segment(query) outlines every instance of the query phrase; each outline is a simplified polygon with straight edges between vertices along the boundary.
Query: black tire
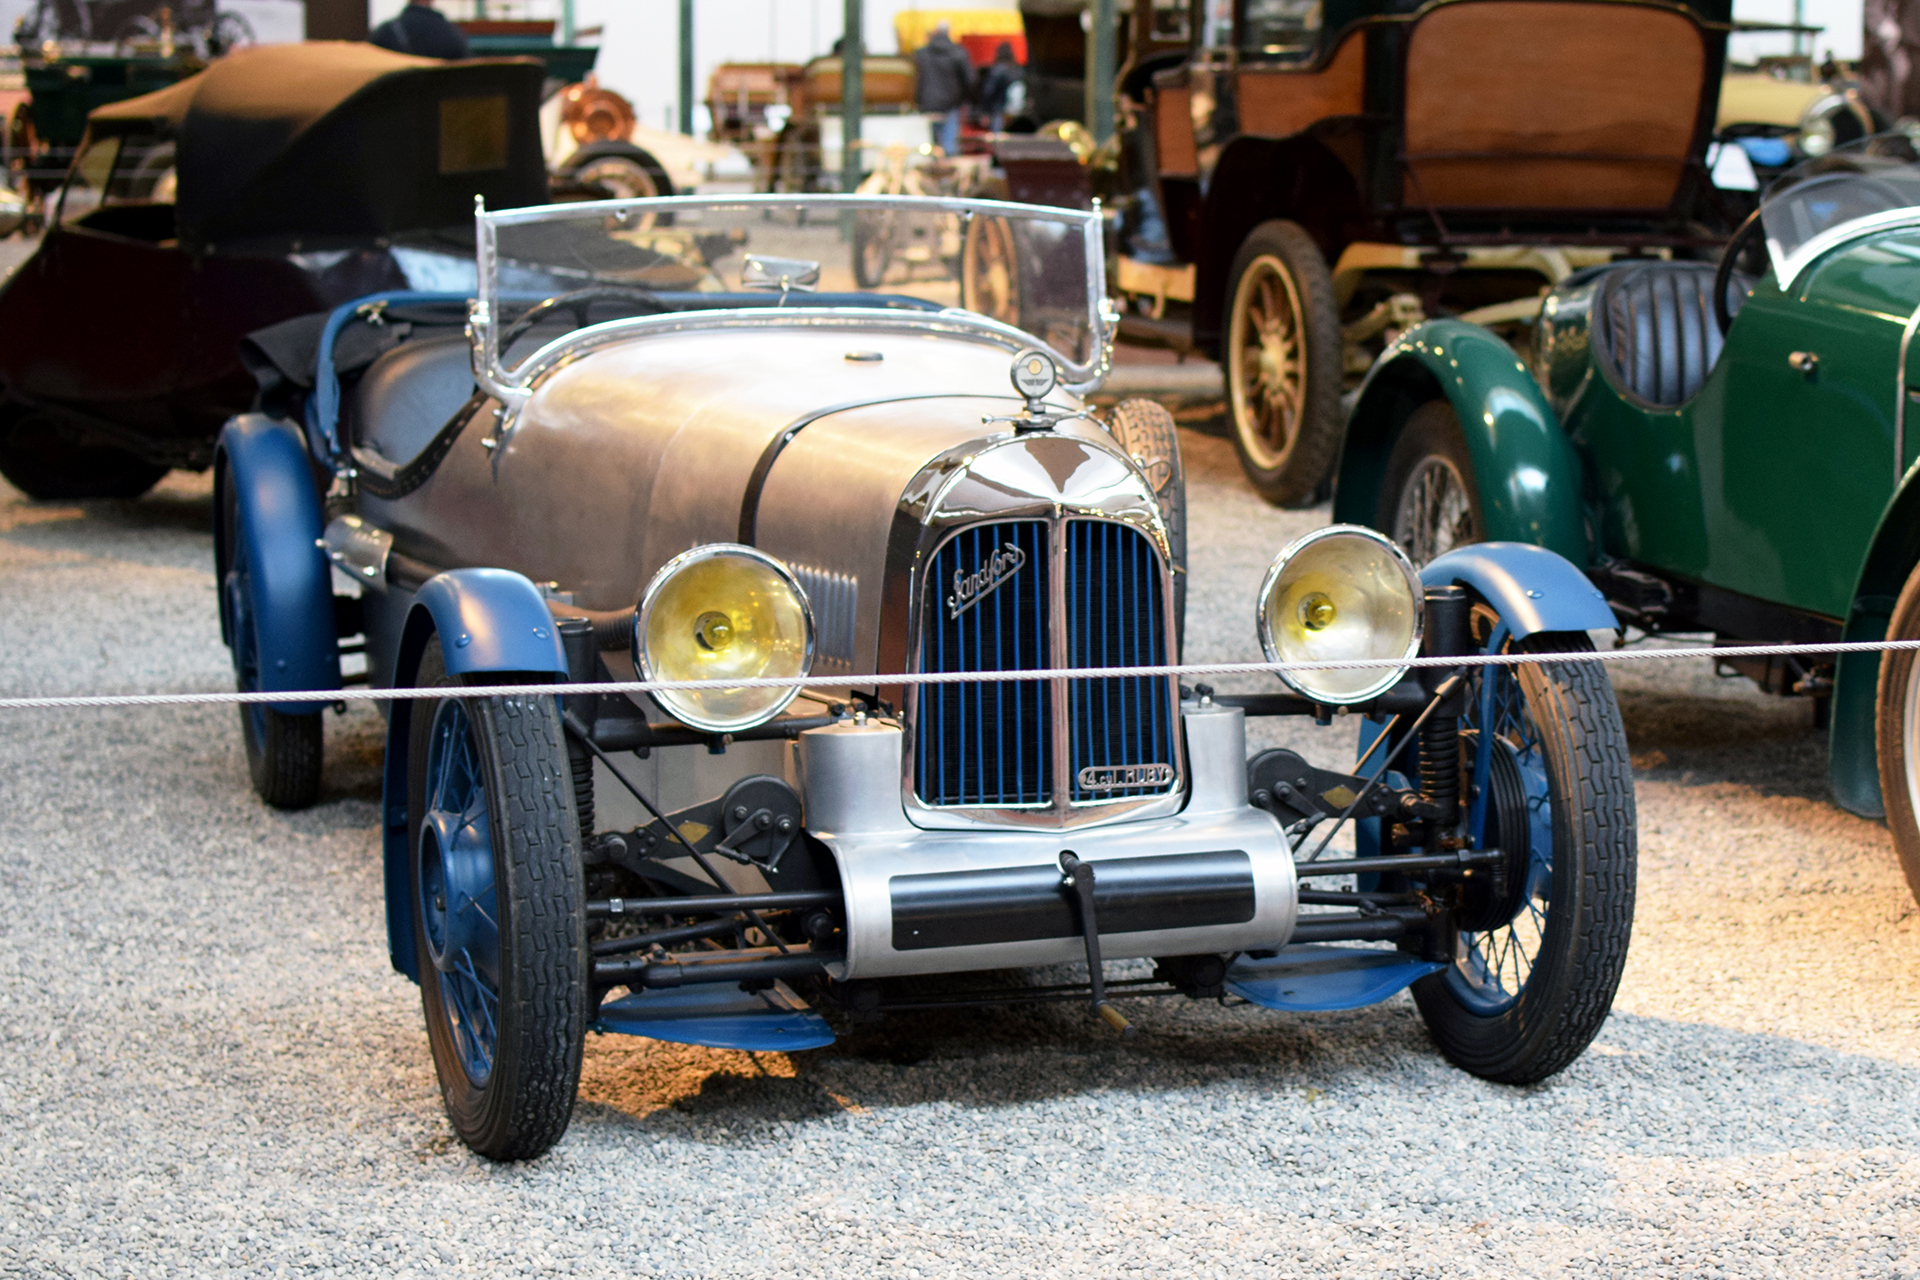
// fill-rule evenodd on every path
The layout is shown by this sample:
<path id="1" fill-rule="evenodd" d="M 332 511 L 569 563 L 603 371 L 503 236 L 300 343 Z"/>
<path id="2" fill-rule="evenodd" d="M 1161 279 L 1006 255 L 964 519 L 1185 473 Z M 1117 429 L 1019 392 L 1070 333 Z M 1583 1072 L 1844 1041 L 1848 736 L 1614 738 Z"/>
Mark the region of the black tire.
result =
<path id="1" fill-rule="evenodd" d="M 16 488 L 34 500 L 134 499 L 149 491 L 170 469 L 111 446 L 80 442 L 52 411 L 10 405 L 0 411 L 0 473 Z"/>
<path id="2" fill-rule="evenodd" d="M 1329 265 L 1306 230 L 1288 220 L 1272 220 L 1258 225 L 1242 244 L 1231 266 L 1221 344 L 1233 437 L 1243 470 L 1257 492 L 1271 504 L 1288 505 L 1311 501 L 1333 466 L 1342 436 L 1343 339 Z"/>
<path id="3" fill-rule="evenodd" d="M 1115 405 L 1111 415 L 1111 430 L 1119 446 L 1140 468 L 1154 486 L 1165 521 L 1172 560 L 1176 647 L 1183 650 L 1185 601 L 1187 586 L 1187 521 L 1184 476 L 1177 427 L 1169 411 L 1159 403 L 1144 399 L 1130 399 Z"/>
<path id="4" fill-rule="evenodd" d="M 570 164 L 567 175 L 582 183 L 593 186 L 607 193 L 605 198 L 622 199 L 650 198 L 674 195 L 673 185 L 658 162 L 644 153 L 638 155 L 622 151 L 588 156 Z"/>
<path id="5" fill-rule="evenodd" d="M 285 810 L 300 810 L 311 806 L 318 801 L 323 774 L 324 742 L 323 715 L 318 711 L 308 714 L 288 714 L 266 706 L 244 705 L 239 709 L 250 780 L 258 796 L 270 806 Z"/>
<path id="6" fill-rule="evenodd" d="M 1890 650 L 1881 655 L 1877 696 L 1876 743 L 1880 786 L 1890 835 L 1912 893 L 1920 901 L 1920 665 L 1913 650 Z M 1920 639 L 1920 568 L 1913 570 L 1895 604 L 1887 631 L 1887 639 Z"/>
<path id="7" fill-rule="evenodd" d="M 892 263 L 894 248 L 895 221 L 888 211 L 862 211 L 856 215 L 853 231 L 852 263 L 855 280 L 861 289 L 874 289 L 880 285 Z"/>
<path id="8" fill-rule="evenodd" d="M 1396 541 L 1418 568 L 1451 549 L 1483 540 L 1486 526 L 1469 451 L 1451 405 L 1442 399 L 1421 405 L 1406 421 L 1388 460 L 1376 510 L 1375 527 Z"/>
<path id="9" fill-rule="evenodd" d="M 1608 675 L 1597 662 L 1569 662 L 1479 669 L 1463 728 L 1478 718 L 1483 679 L 1494 679 L 1494 749 L 1508 750 L 1526 780 L 1530 837 L 1529 879 L 1516 915 L 1506 928 L 1461 935 L 1453 965 L 1414 984 L 1414 997 L 1437 1046 L 1455 1064 L 1486 1079 L 1513 1084 L 1537 1082 L 1564 1069 L 1586 1049 L 1608 1016 L 1627 956 L 1636 890 L 1637 837 L 1633 783 L 1624 730 Z M 1582 634 L 1540 634 L 1510 648 L 1529 653 L 1590 653 L 1591 642 Z M 1475 608 L 1476 637 L 1486 644 L 1496 620 L 1490 608 Z"/>
<path id="10" fill-rule="evenodd" d="M 274 808 L 293 810 L 309 807 L 318 800 L 323 776 L 324 741 L 323 710 L 317 705 L 311 713 L 286 713 L 263 704 L 242 704 L 238 709 L 248 770 L 253 787 L 262 800 Z M 221 539 L 217 552 L 222 607 L 237 688 L 244 693 L 259 689 L 258 641 L 254 625 L 253 588 L 244 539 L 240 538 L 238 505 L 231 475 L 223 477 Z"/>
<path id="11" fill-rule="evenodd" d="M 544 1153 L 565 1133 L 577 1093 L 586 1030 L 589 968 L 585 922 L 585 896 L 573 783 L 557 705 L 552 697 L 425 700 L 413 703 L 409 728 L 408 799 L 411 900 L 428 1039 L 448 1115 L 458 1137 L 477 1154 L 501 1161 L 529 1159 Z M 461 832 L 476 841 L 467 874 L 491 873 L 484 890 L 468 896 L 493 908 L 466 918 L 493 923 L 494 982 L 489 1023 L 463 1033 L 462 1010 L 485 1006 L 484 962 L 466 964 L 450 954 L 459 938 L 459 909 L 448 910 L 456 882 L 433 857 L 441 830 Z M 460 811 L 469 816 L 456 828 L 440 820 L 449 791 L 428 788 L 436 732 L 447 752 L 465 752 L 466 765 L 444 767 L 441 777 L 472 776 L 474 789 Z M 458 687 L 445 673 L 438 639 L 430 641 L 418 672 L 418 685 Z M 429 926 L 429 882 L 441 886 L 435 925 Z M 474 1072 L 470 1063 L 484 1040 L 486 1071 Z M 435 964 L 435 938 L 442 941 L 447 973 Z"/>

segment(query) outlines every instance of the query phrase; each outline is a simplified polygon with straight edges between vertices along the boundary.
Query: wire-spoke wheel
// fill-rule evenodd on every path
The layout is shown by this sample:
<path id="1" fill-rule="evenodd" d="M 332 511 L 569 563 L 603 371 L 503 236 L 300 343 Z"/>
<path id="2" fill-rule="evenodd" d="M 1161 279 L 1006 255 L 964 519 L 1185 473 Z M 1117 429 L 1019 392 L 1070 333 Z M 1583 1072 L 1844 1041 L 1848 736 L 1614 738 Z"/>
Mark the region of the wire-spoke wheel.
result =
<path id="1" fill-rule="evenodd" d="M 1016 327 L 1020 326 L 1022 310 L 1018 250 L 1011 225 L 1003 218 L 976 216 L 967 220 L 962 252 L 962 304 L 966 309 Z"/>
<path id="2" fill-rule="evenodd" d="M 1398 543 L 1417 567 L 1450 550 L 1483 540 L 1485 526 L 1468 450 L 1452 407 L 1446 401 L 1433 401 L 1421 406 L 1409 417 L 1389 457 L 1374 524 Z"/>
<path id="3" fill-rule="evenodd" d="M 1890 650 L 1882 654 L 1879 673 L 1876 726 L 1878 769 L 1887 825 L 1912 893 L 1920 900 L 1920 665 L 1913 650 Z M 1895 604 L 1887 632 L 1887 639 L 1920 639 L 1920 568 L 1913 570 Z"/>
<path id="4" fill-rule="evenodd" d="M 1636 882 L 1635 804 L 1625 735 L 1609 679 L 1599 663 L 1545 663 L 1483 668 L 1473 676 L 1462 726 L 1468 798 L 1483 825 L 1482 844 L 1512 853 L 1501 875 L 1473 887 L 1462 906 L 1453 963 L 1414 985 L 1416 1001 L 1438 1046 L 1453 1062 L 1478 1075 L 1507 1083 L 1531 1083 L 1561 1071 L 1584 1051 L 1608 1015 L 1623 970 L 1631 928 Z M 1493 610 L 1482 604 L 1474 609 L 1475 638 L 1488 652 L 1590 653 L 1591 643 L 1583 634 L 1539 634 L 1509 645 L 1506 628 Z"/>
<path id="5" fill-rule="evenodd" d="M 430 1046 L 449 1117 L 462 1142 L 481 1155 L 500 1160 L 532 1159 L 552 1146 L 567 1128 L 579 1080 L 586 1020 L 587 974 L 584 891 L 571 775 L 556 703 L 552 698 L 448 698 L 414 703 L 409 727 L 408 818 L 418 966 Z M 451 686 L 437 638 L 421 660 L 419 684 Z"/>
<path id="6" fill-rule="evenodd" d="M 1311 237 L 1295 223 L 1277 219 L 1257 226 L 1241 246 L 1229 277 L 1232 282 L 1225 328 L 1226 378 L 1237 453 L 1248 478 L 1263 498 L 1278 505 L 1310 500 L 1334 463 L 1342 431 L 1340 409 L 1342 338 L 1328 265 Z"/>

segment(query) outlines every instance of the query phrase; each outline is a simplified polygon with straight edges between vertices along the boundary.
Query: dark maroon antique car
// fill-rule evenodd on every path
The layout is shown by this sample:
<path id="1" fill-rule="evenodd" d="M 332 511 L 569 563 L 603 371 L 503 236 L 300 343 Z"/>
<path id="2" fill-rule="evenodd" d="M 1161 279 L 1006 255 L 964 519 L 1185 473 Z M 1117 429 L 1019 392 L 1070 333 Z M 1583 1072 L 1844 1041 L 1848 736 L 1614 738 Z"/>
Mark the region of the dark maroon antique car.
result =
<path id="1" fill-rule="evenodd" d="M 0 292 L 0 474 L 33 497 L 137 496 L 172 468 L 206 468 L 222 423 L 251 406 L 256 385 L 242 363 L 241 338 L 251 331 L 382 289 L 466 289 L 473 283 L 472 212 L 476 195 L 493 208 L 545 203 L 546 183 L 537 116 L 543 71 L 531 58 L 449 63 L 394 54 L 365 44 L 319 43 L 246 49 L 169 88 L 95 110 L 38 251 Z"/>

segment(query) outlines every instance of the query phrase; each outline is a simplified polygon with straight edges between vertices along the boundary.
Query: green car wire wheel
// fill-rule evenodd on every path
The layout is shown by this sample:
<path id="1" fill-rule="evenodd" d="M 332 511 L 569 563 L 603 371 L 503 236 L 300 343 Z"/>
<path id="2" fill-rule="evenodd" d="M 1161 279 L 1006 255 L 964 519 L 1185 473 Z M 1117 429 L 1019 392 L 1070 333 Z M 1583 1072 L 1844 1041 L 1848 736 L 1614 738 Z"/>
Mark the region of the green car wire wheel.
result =
<path id="1" fill-rule="evenodd" d="M 411 893 L 422 1001 L 431 1052 L 449 1118 L 460 1139 L 477 1154 L 503 1161 L 533 1158 L 549 1149 L 566 1131 L 578 1087 L 588 1009 L 584 882 L 572 783 L 557 702 L 549 697 L 446 699 L 415 701 L 409 722 L 408 807 Z M 423 656 L 417 684 L 452 687 L 437 637 Z"/>
<path id="2" fill-rule="evenodd" d="M 1508 832 L 1489 824 L 1487 838 L 1526 855 L 1510 867 L 1504 893 L 1470 893 L 1463 905 L 1452 965 L 1414 984 L 1415 1000 L 1439 1049 L 1453 1062 L 1476 1075 L 1512 1085 L 1539 1081 L 1565 1068 L 1584 1051 L 1606 1020 L 1625 965 L 1636 889 L 1636 822 L 1631 771 L 1624 729 L 1608 675 L 1597 662 L 1545 663 L 1477 669 L 1461 721 L 1469 780 L 1479 775 L 1479 749 L 1486 744 L 1488 808 L 1504 812 L 1500 827 L 1522 812 L 1525 830 Z M 1586 635 L 1537 634 L 1510 646 L 1500 620 L 1486 605 L 1474 608 L 1475 639 L 1488 651 L 1591 653 Z"/>
<path id="3" fill-rule="evenodd" d="M 1409 416 L 1389 456 L 1374 525 L 1394 539 L 1416 566 L 1423 566 L 1439 555 L 1483 539 L 1486 526 L 1468 448 L 1451 404 L 1439 399 L 1422 405 Z"/>

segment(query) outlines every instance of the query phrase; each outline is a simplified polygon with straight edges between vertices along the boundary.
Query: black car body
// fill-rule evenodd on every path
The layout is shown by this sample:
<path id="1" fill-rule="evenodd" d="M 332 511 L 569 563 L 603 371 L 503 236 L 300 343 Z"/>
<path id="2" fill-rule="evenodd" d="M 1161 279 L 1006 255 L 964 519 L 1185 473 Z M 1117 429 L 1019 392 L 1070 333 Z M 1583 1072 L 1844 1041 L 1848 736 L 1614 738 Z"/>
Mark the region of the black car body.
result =
<path id="1" fill-rule="evenodd" d="M 363 44 L 321 43 L 245 50 L 170 88 L 96 109 L 38 250 L 0 293 L 0 474 L 37 497 L 132 496 L 170 469 L 207 467 L 221 423 L 250 406 L 255 388 L 241 361 L 240 338 L 255 329 L 383 288 L 462 287 L 471 276 L 471 218 L 476 195 L 499 207 L 544 203 L 547 189 L 537 119 L 543 68 L 533 59 L 447 63 L 398 55 Z"/>

